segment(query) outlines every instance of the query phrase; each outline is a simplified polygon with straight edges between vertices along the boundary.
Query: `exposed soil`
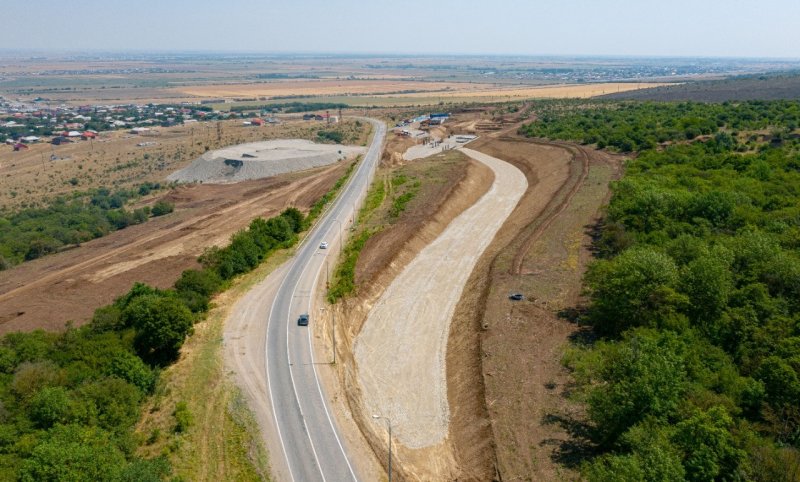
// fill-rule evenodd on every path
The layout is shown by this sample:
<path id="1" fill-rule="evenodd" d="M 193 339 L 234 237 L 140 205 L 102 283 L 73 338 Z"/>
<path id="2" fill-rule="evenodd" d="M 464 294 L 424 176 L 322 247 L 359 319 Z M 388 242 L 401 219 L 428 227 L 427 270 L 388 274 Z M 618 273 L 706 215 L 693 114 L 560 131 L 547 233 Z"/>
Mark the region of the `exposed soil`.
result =
<path id="1" fill-rule="evenodd" d="M 471 91 L 455 90 L 435 94 L 441 98 L 451 100 L 451 99 L 483 101 L 507 101 L 527 99 L 556 98 L 588 98 L 618 92 L 624 92 L 669 85 L 665 83 L 611 83 L 534 86 L 511 87 L 505 86 L 479 86 Z M 430 93 L 420 92 L 418 93 L 409 93 L 397 94 L 396 97 L 404 98 L 429 97 Z"/>
<path id="2" fill-rule="evenodd" d="M 464 149 L 465 154 L 489 167 L 495 175 L 489 192 L 449 223 L 444 231 L 418 253 L 385 290 L 370 312 L 355 344 L 355 357 L 358 364 L 358 374 L 367 413 L 380 413 L 392 419 L 398 455 L 419 451 L 420 455 L 445 442 L 448 431 L 449 410 L 445 366 L 446 347 L 451 319 L 465 283 L 480 255 L 492 240 L 527 188 L 527 181 L 518 169 L 507 163 L 478 152 Z M 441 463 L 436 466 L 414 466 L 417 477 L 424 480 L 450 479 L 458 476 L 458 470 Z M 373 430 L 378 430 L 380 425 L 374 422 Z"/>
<path id="3" fill-rule="evenodd" d="M 134 282 L 139 281 L 163 288 L 171 286 L 183 270 L 198 266 L 195 259 L 208 246 L 226 244 L 231 234 L 247 226 L 252 219 L 259 216 L 271 216 L 290 206 L 306 209 L 329 189 L 344 172 L 349 163 L 342 162 L 316 170 L 227 185 L 189 185 L 177 187 L 167 198 L 177 206 L 174 213 L 112 233 L 73 249 L 25 263 L 13 269 L 0 272 L 0 334 L 12 331 L 27 331 L 35 329 L 61 330 L 69 320 L 79 325 L 88 321 L 96 308 L 109 303 L 128 290 Z"/>
<path id="4" fill-rule="evenodd" d="M 470 277 L 451 329 L 447 362 L 451 418 L 450 431 L 456 447 L 458 461 L 469 480 L 562 480 L 574 477 L 570 469 L 570 450 L 581 441 L 563 422 L 579 411 L 564 395 L 567 375 L 560 362 L 564 346 L 579 327 L 557 314 L 578 304 L 582 273 L 589 258 L 589 238 L 588 229 L 608 195 L 608 183 L 619 173 L 619 161 L 604 154 L 567 144 L 539 142 L 507 135 L 477 140 L 471 147 L 511 162 L 527 175 L 530 188 Z M 518 291 L 526 295 L 525 302 L 508 301 L 508 293 Z"/>
<path id="5" fill-rule="evenodd" d="M 45 143 L 33 144 L 26 150 L 14 152 L 10 146 L 0 146 L 0 210 L 41 205 L 48 199 L 60 195 L 68 195 L 77 190 L 86 191 L 94 188 L 129 189 L 145 182 L 163 182 L 166 176 L 176 170 L 185 167 L 208 150 L 245 143 L 276 139 L 301 139 L 318 140 L 318 131 L 336 129 L 343 133 L 345 143 L 365 146 L 370 126 L 366 123 L 359 124 L 349 119 L 333 127 L 323 122 L 288 121 L 280 124 L 260 127 L 243 126 L 241 120 L 201 123 L 165 128 L 154 128 L 150 135 L 132 135 L 125 131 L 102 132 L 96 141 L 83 141 L 57 146 Z"/>
<path id="6" fill-rule="evenodd" d="M 341 359 L 337 364 L 342 386 L 353 414 L 363 433 L 381 461 L 387 461 L 385 433 L 377 434 L 370 429 L 373 422 L 361 403 L 360 390 L 354 370 L 353 343 L 371 307 L 385 289 L 397 275 L 421 250 L 441 233 L 453 219 L 470 206 L 485 193 L 493 180 L 492 172 L 480 163 L 468 160 L 461 152 L 452 151 L 408 164 L 401 169 L 425 173 L 433 167 L 440 170 L 439 175 L 426 177 L 429 182 L 423 182 L 418 195 L 394 224 L 370 239 L 361 254 L 356 268 L 359 291 L 357 296 L 335 306 L 337 322 L 337 342 Z M 395 446 L 394 474 L 399 481 L 404 478 L 419 479 L 413 472 L 413 467 L 425 467 L 426 471 L 449 470 L 454 466 L 451 446 L 446 442 L 435 450 L 419 451 L 406 450 L 398 453 L 399 446 Z M 317 321 L 322 334 L 330 331 L 330 321 L 327 316 Z"/>
<path id="7" fill-rule="evenodd" d="M 403 164 L 403 153 L 410 147 L 416 144 L 417 142 L 414 138 L 396 135 L 391 130 L 388 135 L 388 139 L 382 156 L 382 165 L 389 166 L 399 165 Z"/>

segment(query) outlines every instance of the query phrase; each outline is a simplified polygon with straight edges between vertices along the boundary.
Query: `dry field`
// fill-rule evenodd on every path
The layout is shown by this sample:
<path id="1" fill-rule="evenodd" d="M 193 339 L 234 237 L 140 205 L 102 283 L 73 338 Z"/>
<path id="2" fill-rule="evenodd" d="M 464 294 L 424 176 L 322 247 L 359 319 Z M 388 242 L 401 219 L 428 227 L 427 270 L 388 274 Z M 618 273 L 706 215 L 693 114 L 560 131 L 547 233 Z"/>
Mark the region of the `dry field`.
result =
<path id="1" fill-rule="evenodd" d="M 189 126 L 155 129 L 159 136 L 136 136 L 124 131 L 102 133 L 99 139 L 92 142 L 84 141 L 58 146 L 43 143 L 31 145 L 30 149 L 15 153 L 10 146 L 0 146 L 0 210 L 35 205 L 55 196 L 68 194 L 76 190 L 85 191 L 92 188 L 103 187 L 114 189 L 131 188 L 145 182 L 163 182 L 167 175 L 186 166 L 207 150 L 237 144 L 275 139 L 315 139 L 317 131 L 332 128 L 324 123 L 294 121 L 281 124 L 261 127 L 242 126 L 241 121 L 224 121 L 219 132 L 215 123 L 199 123 Z M 367 140 L 367 123 L 358 128 L 354 122 L 347 121 L 336 126 L 359 146 Z M 138 143 L 156 143 L 138 148 Z"/>
<path id="2" fill-rule="evenodd" d="M 442 101 L 453 102 L 493 102 L 532 98 L 585 98 L 668 85 L 664 83 L 608 83 L 542 86 L 512 86 L 500 84 L 457 82 L 429 82 L 378 80 L 292 80 L 250 84 L 210 85 L 182 87 L 173 89 L 175 97 L 180 94 L 203 97 L 220 97 L 235 98 L 260 97 L 271 98 L 293 96 L 313 96 L 302 101 L 332 101 L 363 105 L 400 105 L 412 103 L 431 104 Z"/>
<path id="3" fill-rule="evenodd" d="M 672 84 L 658 83 L 599 83 L 595 84 L 560 85 L 536 87 L 528 86 L 513 87 L 503 86 L 494 86 L 487 88 L 477 88 L 473 89 L 438 93 L 437 96 L 448 100 L 452 98 L 477 100 L 484 99 L 491 99 L 496 101 L 524 99 L 559 98 L 588 98 L 611 93 L 624 92 L 662 86 Z M 425 93 L 396 94 L 396 97 L 406 98 L 425 97 Z"/>
<path id="4" fill-rule="evenodd" d="M 258 83 L 192 86 L 173 88 L 174 92 L 190 96 L 207 97 L 254 97 L 317 96 L 355 94 L 360 95 L 394 93 L 409 91 L 422 91 L 427 92 L 452 91 L 463 92 L 490 88 L 492 84 L 483 84 L 444 82 L 405 81 L 389 80 L 334 80 L 304 79 Z"/>

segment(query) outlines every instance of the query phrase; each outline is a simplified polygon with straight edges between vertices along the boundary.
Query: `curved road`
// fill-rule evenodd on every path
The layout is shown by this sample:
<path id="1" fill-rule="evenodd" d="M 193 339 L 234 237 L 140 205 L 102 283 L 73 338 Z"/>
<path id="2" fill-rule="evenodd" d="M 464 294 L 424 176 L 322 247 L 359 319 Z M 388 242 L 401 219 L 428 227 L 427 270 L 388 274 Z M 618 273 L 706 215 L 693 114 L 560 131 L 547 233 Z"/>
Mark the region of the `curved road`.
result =
<path id="1" fill-rule="evenodd" d="M 390 284 L 373 306 L 355 342 L 354 351 L 361 393 L 368 413 L 382 414 L 392 420 L 396 440 L 408 448 L 419 449 L 440 444 L 447 437 L 450 411 L 448 404 L 445 361 L 448 337 L 456 308 L 468 279 L 479 259 L 527 190 L 528 185 L 525 175 L 513 165 L 477 151 L 462 147 L 460 151 L 490 168 L 494 174 L 494 180 L 489 190 L 476 202 L 456 217 L 438 237 L 423 248 Z"/>
<path id="2" fill-rule="evenodd" d="M 322 391 L 315 364 L 326 363 L 330 360 L 315 360 L 312 348 L 310 327 L 297 326 L 297 319 L 301 313 L 311 313 L 311 325 L 315 323 L 312 296 L 324 268 L 327 253 L 340 248 L 342 231 L 348 228 L 356 207 L 368 188 L 381 154 L 386 128 L 382 122 L 368 119 L 375 131 L 370 148 L 341 194 L 300 246 L 295 257 L 279 272 L 282 278 L 273 298 L 267 321 L 266 346 L 266 382 L 275 426 L 291 480 L 296 482 L 317 481 L 341 482 L 358 479 L 349 459 L 330 409 Z M 324 240 L 330 244 L 328 250 L 320 250 L 319 245 Z"/>

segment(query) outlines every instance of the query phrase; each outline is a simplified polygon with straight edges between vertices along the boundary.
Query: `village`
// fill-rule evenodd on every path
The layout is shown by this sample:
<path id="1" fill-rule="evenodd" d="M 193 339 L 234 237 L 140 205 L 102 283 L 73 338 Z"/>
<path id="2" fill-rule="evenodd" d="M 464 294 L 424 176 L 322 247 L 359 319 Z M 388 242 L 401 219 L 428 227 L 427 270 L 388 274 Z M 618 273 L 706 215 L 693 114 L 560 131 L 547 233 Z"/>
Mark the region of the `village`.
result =
<path id="1" fill-rule="evenodd" d="M 185 103 L 180 105 L 162 104 L 85 105 L 76 107 L 65 104 L 54 106 L 35 100 L 30 102 L 12 101 L 0 96 L 0 142 L 11 145 L 15 151 L 26 149 L 31 144 L 46 142 L 55 145 L 84 141 L 93 142 L 103 131 L 128 130 L 130 134 L 146 136 L 159 134 L 157 128 L 220 120 L 244 118 L 243 125 L 256 127 L 279 122 L 267 112 L 226 112 L 215 110 L 206 105 Z M 311 120 L 337 121 L 335 117 L 329 119 L 327 115 L 312 115 Z"/>

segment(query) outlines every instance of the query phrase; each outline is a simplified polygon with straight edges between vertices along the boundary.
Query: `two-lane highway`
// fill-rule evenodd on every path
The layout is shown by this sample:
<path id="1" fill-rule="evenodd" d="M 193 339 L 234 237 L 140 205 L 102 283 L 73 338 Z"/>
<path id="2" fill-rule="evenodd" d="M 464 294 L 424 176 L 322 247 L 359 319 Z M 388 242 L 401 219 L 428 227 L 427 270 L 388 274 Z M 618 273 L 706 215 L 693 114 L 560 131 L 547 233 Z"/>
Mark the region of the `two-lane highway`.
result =
<path id="1" fill-rule="evenodd" d="M 330 360 L 314 360 L 311 332 L 314 328 L 313 296 L 328 253 L 338 252 L 341 233 L 348 228 L 356 208 L 368 189 L 381 155 L 386 126 L 381 121 L 369 120 L 375 131 L 370 148 L 341 194 L 307 237 L 285 269 L 281 271 L 283 278 L 273 299 L 267 322 L 265 367 L 267 387 L 275 425 L 291 479 L 296 482 L 317 481 L 341 482 L 358 479 L 339 434 L 336 423 L 320 384 L 315 363 L 326 363 Z M 297 319 L 301 313 L 310 313 L 310 326 L 298 326 Z M 318 248 L 323 240 L 329 243 L 327 251 Z"/>

